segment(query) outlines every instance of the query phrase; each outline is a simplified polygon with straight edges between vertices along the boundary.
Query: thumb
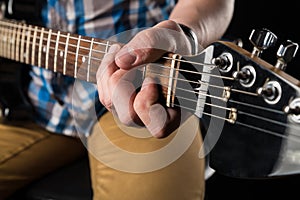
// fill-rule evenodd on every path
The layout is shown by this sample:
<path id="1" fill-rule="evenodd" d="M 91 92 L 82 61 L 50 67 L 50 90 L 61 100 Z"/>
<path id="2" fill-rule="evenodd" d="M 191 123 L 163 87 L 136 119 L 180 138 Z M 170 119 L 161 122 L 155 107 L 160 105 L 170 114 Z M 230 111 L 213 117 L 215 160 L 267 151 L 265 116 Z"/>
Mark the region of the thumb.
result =
<path id="1" fill-rule="evenodd" d="M 124 70 L 128 70 L 132 68 L 146 63 L 153 62 L 159 59 L 163 54 L 167 52 L 186 53 L 190 52 L 189 46 L 185 44 L 189 44 L 185 35 L 181 30 L 181 29 L 176 22 L 169 20 L 162 22 L 155 26 L 151 28 L 144 30 L 140 32 L 117 53 L 115 60 L 117 66 Z"/>

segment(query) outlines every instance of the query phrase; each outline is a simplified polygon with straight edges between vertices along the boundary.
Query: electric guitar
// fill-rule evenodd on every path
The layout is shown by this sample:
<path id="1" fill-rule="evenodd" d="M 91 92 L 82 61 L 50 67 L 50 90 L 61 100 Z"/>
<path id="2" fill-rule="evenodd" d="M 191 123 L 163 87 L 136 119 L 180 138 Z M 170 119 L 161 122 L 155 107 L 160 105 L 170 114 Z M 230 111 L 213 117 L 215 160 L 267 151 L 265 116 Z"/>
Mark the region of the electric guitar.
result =
<path id="1" fill-rule="evenodd" d="M 193 113 L 204 121 L 207 126 L 207 131 L 204 141 L 206 150 L 209 154 L 210 166 L 220 173 L 230 176 L 244 178 L 267 178 L 300 173 L 300 82 L 284 72 L 285 65 L 295 55 L 298 45 L 290 41 L 282 45 L 278 53 L 278 63 L 274 66 L 261 59 L 259 56 L 262 50 L 275 43 L 277 37 L 269 31 L 265 29 L 261 30 L 254 30 L 251 35 L 251 41 L 256 45 L 252 53 L 247 51 L 235 43 L 224 41 L 218 41 L 210 45 L 199 54 L 194 56 L 183 56 L 176 54 L 168 53 L 152 65 L 143 66 L 140 71 L 143 77 L 150 76 L 160 81 L 163 96 L 168 107 L 180 107 Z M 13 21 L 0 20 L 0 56 L 19 63 L 36 66 L 95 84 L 96 80 L 96 71 L 103 57 L 114 42 L 80 35 L 63 32 Z"/>

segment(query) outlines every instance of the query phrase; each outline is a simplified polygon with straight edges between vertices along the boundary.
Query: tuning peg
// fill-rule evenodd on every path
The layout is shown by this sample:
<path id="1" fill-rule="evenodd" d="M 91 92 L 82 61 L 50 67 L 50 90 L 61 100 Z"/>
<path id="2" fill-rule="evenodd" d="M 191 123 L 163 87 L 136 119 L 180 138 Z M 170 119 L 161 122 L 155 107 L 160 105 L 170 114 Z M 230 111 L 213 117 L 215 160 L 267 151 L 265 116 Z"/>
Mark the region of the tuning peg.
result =
<path id="1" fill-rule="evenodd" d="M 289 63 L 295 56 L 298 49 L 298 44 L 291 41 L 292 40 L 288 40 L 281 44 L 277 52 L 277 62 L 275 66 L 275 67 L 282 70 L 285 70 L 287 63 Z"/>
<path id="2" fill-rule="evenodd" d="M 266 28 L 258 30 L 254 29 L 253 29 L 249 38 L 250 41 L 254 46 L 252 53 L 253 56 L 259 56 L 262 51 L 272 46 L 274 46 L 277 40 L 277 36 Z"/>
<path id="3" fill-rule="evenodd" d="M 281 99 L 282 93 L 282 89 L 280 83 L 276 81 L 269 81 L 262 87 L 258 88 L 257 93 L 259 96 L 263 97 L 266 102 L 270 104 L 275 104 Z"/>

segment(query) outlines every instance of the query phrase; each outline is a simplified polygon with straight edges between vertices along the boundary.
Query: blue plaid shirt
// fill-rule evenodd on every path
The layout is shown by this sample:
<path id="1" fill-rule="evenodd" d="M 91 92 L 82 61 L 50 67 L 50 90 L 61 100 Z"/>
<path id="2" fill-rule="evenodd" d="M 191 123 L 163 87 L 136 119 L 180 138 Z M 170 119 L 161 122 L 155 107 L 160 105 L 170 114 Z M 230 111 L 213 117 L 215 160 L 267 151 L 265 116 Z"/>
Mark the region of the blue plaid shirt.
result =
<path id="1" fill-rule="evenodd" d="M 42 14 L 46 27 L 98 38 L 105 39 L 122 32 L 130 29 L 137 28 L 151 27 L 160 21 L 168 18 L 171 11 L 175 5 L 176 0 L 113 0 L 109 1 L 105 0 L 49 0 L 43 9 Z M 37 123 L 44 127 L 51 132 L 73 136 L 80 134 L 89 135 L 91 129 L 95 122 L 93 117 L 91 121 L 89 111 L 97 112 L 98 117 L 106 111 L 99 101 L 95 85 L 69 77 L 64 76 L 58 73 L 53 73 L 44 69 L 33 66 L 31 73 L 32 79 L 29 88 L 29 96 L 35 108 Z M 76 101 L 74 101 L 74 93 L 76 97 Z M 79 117 L 80 125 L 78 125 L 78 119 Z"/>

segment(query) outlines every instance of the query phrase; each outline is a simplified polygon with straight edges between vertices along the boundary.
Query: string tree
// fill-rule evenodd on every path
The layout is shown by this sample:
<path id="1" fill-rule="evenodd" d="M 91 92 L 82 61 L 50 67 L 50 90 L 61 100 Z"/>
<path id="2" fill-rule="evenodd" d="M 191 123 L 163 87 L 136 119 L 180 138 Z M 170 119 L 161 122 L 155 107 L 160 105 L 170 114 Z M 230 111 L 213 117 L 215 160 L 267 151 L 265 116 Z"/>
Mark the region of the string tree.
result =
<path id="1" fill-rule="evenodd" d="M 291 41 L 292 40 L 288 40 L 284 42 L 283 42 L 278 49 L 276 56 L 277 56 L 277 61 L 275 65 L 275 68 L 279 69 L 284 71 L 285 70 L 287 65 L 295 56 L 297 52 L 299 44 L 298 46 L 298 44 Z"/>
<path id="2" fill-rule="evenodd" d="M 269 30 L 265 28 L 261 29 L 253 29 L 249 37 L 250 42 L 252 43 L 254 47 L 252 51 L 252 56 L 260 56 L 261 53 L 265 50 L 275 45 L 277 41 L 277 36 Z"/>

